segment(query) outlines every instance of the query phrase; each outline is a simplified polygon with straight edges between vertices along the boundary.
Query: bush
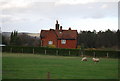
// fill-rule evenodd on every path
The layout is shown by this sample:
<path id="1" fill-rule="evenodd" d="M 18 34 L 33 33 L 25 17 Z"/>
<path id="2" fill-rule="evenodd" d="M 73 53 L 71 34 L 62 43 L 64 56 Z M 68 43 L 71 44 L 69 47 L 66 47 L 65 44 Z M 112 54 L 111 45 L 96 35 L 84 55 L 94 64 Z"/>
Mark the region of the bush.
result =
<path id="1" fill-rule="evenodd" d="M 70 49 L 56 48 L 41 47 L 32 47 L 18 46 L 5 46 L 3 47 L 2 48 L 2 52 L 6 52 L 19 53 L 27 53 L 42 54 L 53 55 L 68 56 L 82 56 L 80 55 L 95 57 L 93 56 L 100 57 L 107 57 L 107 55 L 111 58 L 118 58 L 118 55 L 120 51 L 118 51 L 110 50 L 112 51 L 108 50 L 110 51 L 104 50 L 92 50 L 94 49 L 87 50 L 89 49 L 85 50 L 75 49 Z"/>
<path id="2" fill-rule="evenodd" d="M 46 47 L 52 48 L 56 48 L 56 46 L 54 45 L 49 45 Z"/>

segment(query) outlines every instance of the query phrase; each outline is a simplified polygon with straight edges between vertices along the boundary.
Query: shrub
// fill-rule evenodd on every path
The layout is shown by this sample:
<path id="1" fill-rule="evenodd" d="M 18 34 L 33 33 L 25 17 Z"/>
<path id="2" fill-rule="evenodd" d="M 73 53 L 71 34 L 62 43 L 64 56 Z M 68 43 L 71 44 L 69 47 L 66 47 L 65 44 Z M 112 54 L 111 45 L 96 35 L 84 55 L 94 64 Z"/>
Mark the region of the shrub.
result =
<path id="1" fill-rule="evenodd" d="M 49 45 L 46 47 L 52 48 L 56 48 L 56 46 L 54 45 Z"/>
<path id="2" fill-rule="evenodd" d="M 53 55 L 68 56 L 82 56 L 80 55 L 95 57 L 93 56 L 100 57 L 107 57 L 107 55 L 111 58 L 118 58 L 118 53 L 119 55 L 120 51 L 110 50 L 112 51 L 108 50 L 110 51 L 104 50 L 97 50 L 91 49 L 87 50 L 89 49 L 85 50 L 75 49 L 70 49 L 56 48 L 41 47 L 32 47 L 18 46 L 6 46 L 2 47 L 2 52 L 6 52 L 21 53 L 30 53 L 41 54 L 45 54 L 45 53 L 49 55 Z"/>

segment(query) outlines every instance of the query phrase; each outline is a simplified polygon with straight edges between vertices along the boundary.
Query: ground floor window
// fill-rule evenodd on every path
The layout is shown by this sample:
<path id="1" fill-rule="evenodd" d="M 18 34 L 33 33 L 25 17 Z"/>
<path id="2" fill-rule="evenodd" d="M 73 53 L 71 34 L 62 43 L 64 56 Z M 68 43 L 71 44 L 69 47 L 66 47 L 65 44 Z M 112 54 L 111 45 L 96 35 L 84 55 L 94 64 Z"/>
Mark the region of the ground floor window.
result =
<path id="1" fill-rule="evenodd" d="M 66 44 L 66 40 L 61 40 L 61 44 Z"/>
<path id="2" fill-rule="evenodd" d="M 51 45 L 53 44 L 53 41 L 48 41 L 48 44 Z"/>

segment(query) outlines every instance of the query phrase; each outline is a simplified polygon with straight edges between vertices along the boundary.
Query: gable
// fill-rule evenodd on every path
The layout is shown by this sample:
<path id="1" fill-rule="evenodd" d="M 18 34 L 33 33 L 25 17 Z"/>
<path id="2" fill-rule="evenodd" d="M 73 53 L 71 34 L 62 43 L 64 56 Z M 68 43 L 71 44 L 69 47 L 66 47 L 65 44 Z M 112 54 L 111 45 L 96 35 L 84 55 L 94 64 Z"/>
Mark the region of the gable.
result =
<path id="1" fill-rule="evenodd" d="M 50 38 L 54 37 L 55 38 L 57 36 L 54 31 L 55 30 L 41 30 L 40 38 L 41 37 L 42 38 L 46 38 L 46 37 Z"/>

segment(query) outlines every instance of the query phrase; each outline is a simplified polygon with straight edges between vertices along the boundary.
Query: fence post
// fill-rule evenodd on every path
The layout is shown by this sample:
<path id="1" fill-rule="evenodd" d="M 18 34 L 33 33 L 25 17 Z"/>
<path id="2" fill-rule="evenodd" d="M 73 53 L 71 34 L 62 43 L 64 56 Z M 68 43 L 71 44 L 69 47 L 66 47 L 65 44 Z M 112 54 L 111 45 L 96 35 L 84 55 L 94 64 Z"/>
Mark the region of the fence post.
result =
<path id="1" fill-rule="evenodd" d="M 107 53 L 107 59 L 109 56 L 108 51 Z"/>
<path id="2" fill-rule="evenodd" d="M 11 54 L 12 52 L 12 47 L 10 50 Z"/>
<path id="3" fill-rule="evenodd" d="M 45 50 L 45 56 L 46 54 L 46 48 Z"/>
<path id="4" fill-rule="evenodd" d="M 33 55 L 34 53 L 34 47 L 33 49 Z"/>
<path id="5" fill-rule="evenodd" d="M 56 50 L 56 55 L 58 55 L 58 50 Z"/>
<path id="6" fill-rule="evenodd" d="M 96 57 L 95 51 L 94 53 L 94 57 Z"/>
<path id="7" fill-rule="evenodd" d="M 47 75 L 47 79 L 50 79 L 50 72 L 48 72 Z"/>
<path id="8" fill-rule="evenodd" d="M 80 49 L 78 52 L 79 56 L 80 54 Z"/>
<path id="9" fill-rule="evenodd" d="M 84 56 L 82 50 L 81 52 L 82 58 Z"/>
<path id="10" fill-rule="evenodd" d="M 23 47 L 22 49 L 22 54 L 23 52 Z"/>
<path id="11" fill-rule="evenodd" d="M 70 50 L 69 52 L 69 57 L 70 55 Z"/>

